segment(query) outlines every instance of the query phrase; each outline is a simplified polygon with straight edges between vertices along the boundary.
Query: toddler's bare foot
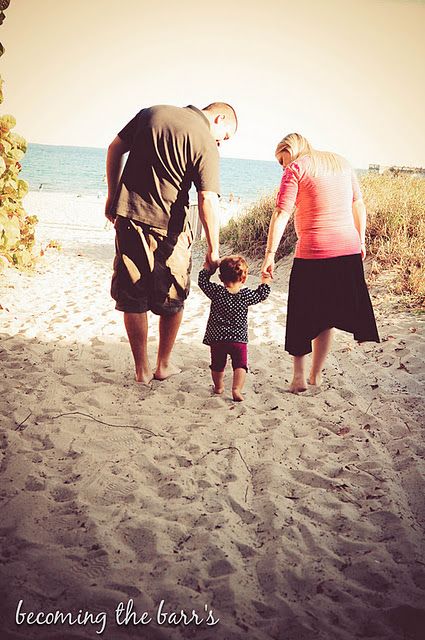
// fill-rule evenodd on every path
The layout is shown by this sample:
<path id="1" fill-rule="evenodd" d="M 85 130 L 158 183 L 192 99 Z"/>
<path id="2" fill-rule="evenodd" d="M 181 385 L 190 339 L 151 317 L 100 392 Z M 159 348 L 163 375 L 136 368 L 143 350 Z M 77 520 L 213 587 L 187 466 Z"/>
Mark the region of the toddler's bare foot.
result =
<path id="1" fill-rule="evenodd" d="M 294 393 L 298 393 L 303 392 L 307 390 L 307 384 L 304 378 L 298 378 L 294 377 L 289 387 L 289 392 Z"/>
<path id="2" fill-rule="evenodd" d="M 236 388 L 233 388 L 232 391 L 232 396 L 234 401 L 236 402 L 240 402 L 244 400 L 240 390 Z"/>
<path id="3" fill-rule="evenodd" d="M 321 373 L 313 374 L 311 371 L 308 378 L 308 383 L 311 385 L 320 386 L 322 383 L 322 375 Z"/>
<path id="4" fill-rule="evenodd" d="M 181 373 L 181 369 L 173 364 L 169 363 L 168 365 L 158 365 L 154 373 L 153 377 L 157 380 L 161 381 L 166 379 L 174 375 Z"/>
<path id="5" fill-rule="evenodd" d="M 214 386 L 213 389 L 215 394 L 222 394 L 224 391 L 224 386 L 219 386 L 221 387 Z"/>

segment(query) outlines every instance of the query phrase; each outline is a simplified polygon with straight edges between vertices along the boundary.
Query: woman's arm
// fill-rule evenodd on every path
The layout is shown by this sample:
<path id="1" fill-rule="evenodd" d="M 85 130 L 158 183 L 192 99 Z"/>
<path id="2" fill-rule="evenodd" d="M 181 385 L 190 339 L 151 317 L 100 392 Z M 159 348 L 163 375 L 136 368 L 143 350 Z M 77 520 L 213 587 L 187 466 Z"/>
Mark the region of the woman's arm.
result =
<path id="1" fill-rule="evenodd" d="M 274 263 L 274 257 L 290 217 L 290 213 L 277 207 L 271 217 L 266 248 L 266 253 L 261 270 L 262 274 L 273 277 Z"/>
<path id="2" fill-rule="evenodd" d="M 366 224 L 366 209 L 364 203 L 362 199 L 358 199 L 353 202 L 352 208 L 354 223 L 359 235 L 361 244 L 361 252 L 362 258 L 364 261 L 366 254 L 365 242 Z"/>

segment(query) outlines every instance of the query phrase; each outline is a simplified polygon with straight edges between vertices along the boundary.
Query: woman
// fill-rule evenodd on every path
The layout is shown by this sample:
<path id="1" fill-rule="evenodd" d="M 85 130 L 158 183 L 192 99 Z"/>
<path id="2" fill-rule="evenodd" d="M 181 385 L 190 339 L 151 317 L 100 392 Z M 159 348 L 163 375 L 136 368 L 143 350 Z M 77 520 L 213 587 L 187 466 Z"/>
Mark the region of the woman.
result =
<path id="1" fill-rule="evenodd" d="M 335 153 L 315 151 L 302 135 L 295 133 L 287 135 L 278 145 L 275 154 L 284 171 L 274 211 L 270 223 L 265 259 L 261 271 L 273 276 L 275 254 L 290 216 L 295 205 L 295 227 L 298 239 L 289 285 L 289 290 L 285 348 L 294 358 L 293 378 L 289 390 L 294 393 L 306 391 L 305 355 L 313 351 L 312 362 L 308 383 L 320 386 L 323 366 L 331 345 L 333 327 L 352 333 L 358 342 L 379 341 L 373 310 L 364 277 L 363 263 L 366 253 L 365 244 L 366 212 L 356 175 L 347 161 Z"/>

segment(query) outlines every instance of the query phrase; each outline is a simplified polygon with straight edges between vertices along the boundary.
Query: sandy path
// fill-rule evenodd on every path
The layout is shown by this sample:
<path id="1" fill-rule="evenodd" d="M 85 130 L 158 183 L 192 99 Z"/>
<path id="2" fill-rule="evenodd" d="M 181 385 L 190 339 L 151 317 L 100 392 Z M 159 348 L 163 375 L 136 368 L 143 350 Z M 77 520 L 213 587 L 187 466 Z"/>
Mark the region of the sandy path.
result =
<path id="1" fill-rule="evenodd" d="M 119 313 L 114 311 L 108 290 L 113 247 L 113 231 L 104 229 L 100 200 L 53 194 L 30 194 L 27 209 L 40 214 L 40 239 L 62 239 L 62 252 L 48 251 L 33 277 L 9 271 L 1 280 L 1 357 L 3 369 L 0 385 L 2 410 L 0 535 L 1 539 L 0 573 L 3 590 L 2 638 L 95 638 L 101 625 L 47 626 L 16 625 L 13 618 L 20 598 L 26 611 L 108 612 L 103 639 L 152 638 L 327 640 L 422 638 L 425 625 L 424 480 L 424 322 L 413 316 L 378 313 L 382 344 L 359 347 L 339 332 L 321 391 L 295 396 L 283 391 L 290 374 L 290 361 L 282 348 L 288 266 L 282 264 L 270 298 L 250 312 L 250 368 L 244 404 L 211 395 L 207 348 L 201 344 L 208 311 L 207 301 L 194 282 L 175 356 L 182 374 L 146 389 L 133 382 L 132 360 Z M 157 624 L 117 626 L 113 609 L 132 598 L 139 614 L 147 610 L 153 617 L 162 599 L 168 611 L 205 612 L 204 604 L 221 620 L 216 627 Z M 156 321 L 152 318 L 151 350 L 154 360 Z"/>

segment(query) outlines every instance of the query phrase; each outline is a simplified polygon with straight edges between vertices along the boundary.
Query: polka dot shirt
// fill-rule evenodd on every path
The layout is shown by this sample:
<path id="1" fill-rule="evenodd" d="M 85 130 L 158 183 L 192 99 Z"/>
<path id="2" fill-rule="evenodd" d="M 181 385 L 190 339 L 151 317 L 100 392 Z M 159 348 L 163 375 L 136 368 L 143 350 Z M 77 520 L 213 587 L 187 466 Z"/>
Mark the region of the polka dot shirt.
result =
<path id="1" fill-rule="evenodd" d="M 230 341 L 248 343 L 248 307 L 266 299 L 270 292 L 270 286 L 266 284 L 261 284 L 254 290 L 247 288 L 240 289 L 238 293 L 230 293 L 224 286 L 209 282 L 212 275 L 209 271 L 202 269 L 198 277 L 198 284 L 201 289 L 211 300 L 211 307 L 203 343 L 209 345 L 215 342 Z"/>

